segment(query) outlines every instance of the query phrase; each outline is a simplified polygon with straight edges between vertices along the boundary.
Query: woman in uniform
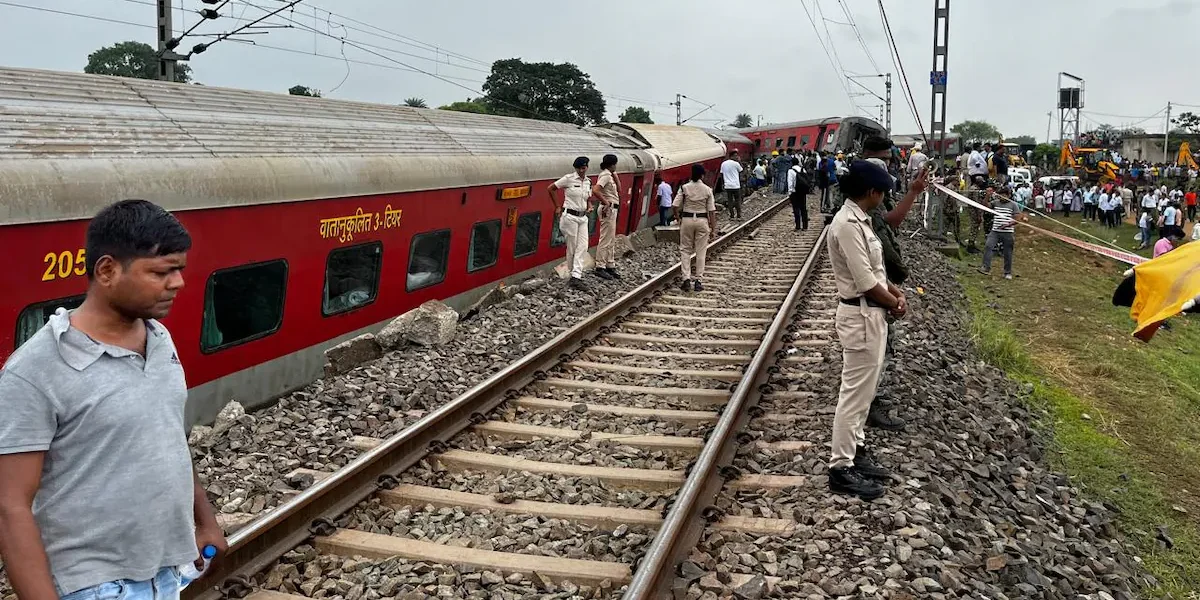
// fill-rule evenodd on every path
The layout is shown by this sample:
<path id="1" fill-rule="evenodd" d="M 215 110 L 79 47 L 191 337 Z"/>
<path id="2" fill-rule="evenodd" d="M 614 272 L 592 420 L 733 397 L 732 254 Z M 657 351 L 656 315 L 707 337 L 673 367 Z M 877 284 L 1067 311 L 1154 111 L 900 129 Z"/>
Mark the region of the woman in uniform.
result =
<path id="1" fill-rule="evenodd" d="M 884 494 L 884 487 L 876 481 L 889 478 L 888 471 L 876 464 L 863 445 L 865 423 L 878 386 L 887 344 L 887 314 L 900 318 L 906 313 L 906 299 L 901 290 L 887 280 L 881 243 L 874 232 L 869 214 L 880 204 L 893 185 L 893 180 L 885 169 L 866 161 L 853 161 L 839 182 L 845 201 L 829 226 L 827 244 L 840 302 L 835 313 L 835 326 L 843 351 L 843 367 L 838 401 L 833 425 L 832 456 L 829 466 L 829 483 L 831 491 L 871 500 Z M 920 194 L 928 184 L 922 177 L 912 181 L 909 194 Z"/>
<path id="2" fill-rule="evenodd" d="M 589 224 L 588 213 L 593 207 L 593 185 L 587 174 L 590 161 L 586 156 L 580 156 L 573 162 L 574 172 L 566 175 L 548 186 L 547 191 L 559 222 L 559 228 L 566 241 L 566 263 L 570 276 L 569 286 L 586 292 L 587 288 L 582 279 L 589 240 Z M 564 190 L 564 201 L 559 204 L 557 191 Z"/>
<path id="3" fill-rule="evenodd" d="M 693 164 L 690 181 L 681 186 L 673 202 L 674 216 L 680 223 L 681 272 L 683 280 L 681 286 L 684 291 L 703 291 L 701 280 L 703 278 L 708 241 L 716 235 L 716 207 L 713 192 L 702 180 L 706 170 L 701 164 Z M 691 261 L 690 255 L 694 252 L 696 257 L 695 278 L 692 278 Z"/>

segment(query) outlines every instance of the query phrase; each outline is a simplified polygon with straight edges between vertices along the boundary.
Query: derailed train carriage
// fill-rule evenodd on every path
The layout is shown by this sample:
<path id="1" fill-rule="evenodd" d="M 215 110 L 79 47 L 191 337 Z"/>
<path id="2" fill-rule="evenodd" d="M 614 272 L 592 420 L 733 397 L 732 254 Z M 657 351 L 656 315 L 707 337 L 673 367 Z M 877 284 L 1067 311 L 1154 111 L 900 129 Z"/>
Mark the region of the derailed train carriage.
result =
<path id="1" fill-rule="evenodd" d="M 550 122 L 58 72 L 0 68 L 0 253 L 8 262 L 0 278 L 0 362 L 37 330 L 57 307 L 78 305 L 86 288 L 84 236 L 88 219 L 104 206 L 123 198 L 145 198 L 174 212 L 194 237 L 186 275 L 189 285 L 167 319 L 189 378 L 188 422 L 208 421 L 231 398 L 253 407 L 320 377 L 325 349 L 352 336 L 376 330 L 397 315 L 434 298 L 462 304 L 497 281 L 517 279 L 563 257 L 565 247 L 544 188 L 568 171 L 575 156 L 588 155 L 595 170 L 604 154 L 617 154 L 622 184 L 618 234 L 630 234 L 658 223 L 650 182 L 655 173 L 682 179 L 696 162 L 714 172 L 726 153 L 724 144 L 698 128 L 624 124 L 591 129 Z"/>

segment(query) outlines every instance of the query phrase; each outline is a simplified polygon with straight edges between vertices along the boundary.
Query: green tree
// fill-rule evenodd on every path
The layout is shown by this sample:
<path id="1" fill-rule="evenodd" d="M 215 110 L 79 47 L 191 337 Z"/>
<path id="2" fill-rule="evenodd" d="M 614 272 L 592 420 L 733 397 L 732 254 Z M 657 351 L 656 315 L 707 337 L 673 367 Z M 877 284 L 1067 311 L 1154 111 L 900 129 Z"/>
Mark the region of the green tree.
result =
<path id="1" fill-rule="evenodd" d="M 1010 138 L 1006 138 L 1004 142 L 1011 143 L 1022 145 L 1032 145 L 1037 143 L 1035 137 L 1028 135 L 1021 135 Z"/>
<path id="2" fill-rule="evenodd" d="M 739 128 L 747 128 L 753 126 L 753 117 L 747 113 L 740 113 L 735 118 L 733 122 L 733 126 Z"/>
<path id="3" fill-rule="evenodd" d="M 289 95 L 312 97 L 321 97 L 321 93 L 316 89 L 300 85 L 296 85 L 288 89 Z"/>
<path id="4" fill-rule="evenodd" d="M 548 120 L 584 125 L 604 122 L 605 104 L 602 94 L 596 89 L 589 76 L 571 63 L 526 63 L 519 58 L 495 61 L 482 89 L 486 95 L 484 101 L 494 114 Z"/>
<path id="5" fill-rule="evenodd" d="M 439 110 L 446 110 L 482 114 L 490 114 L 491 112 L 487 105 L 483 103 L 481 99 L 468 99 L 465 101 L 460 101 L 438 107 Z"/>
<path id="6" fill-rule="evenodd" d="M 985 121 L 977 121 L 967 120 L 952 126 L 951 131 L 959 135 L 965 143 L 972 144 L 978 142 L 983 142 L 996 141 L 1001 137 L 1001 133 L 996 127 Z"/>
<path id="7" fill-rule="evenodd" d="M 158 79 L 159 71 L 159 60 L 156 52 L 149 44 L 133 41 L 126 41 L 103 47 L 88 55 L 87 65 L 83 68 L 85 73 L 145 79 Z M 191 82 L 191 67 L 179 61 L 175 67 L 175 82 L 186 83 Z"/>
<path id="8" fill-rule="evenodd" d="M 1034 164 L 1049 168 L 1057 165 L 1060 156 L 1061 148 L 1053 144 L 1043 143 L 1037 145 L 1033 151 L 1032 159 Z"/>
<path id="9" fill-rule="evenodd" d="M 618 118 L 619 122 L 626 123 L 637 123 L 654 124 L 649 111 L 644 108 L 636 106 L 629 106 Z"/>
<path id="10" fill-rule="evenodd" d="M 404 106 L 416 108 L 429 108 L 424 99 L 417 97 L 412 97 L 405 99 Z"/>
<path id="11" fill-rule="evenodd" d="M 1189 133 L 1200 133 L 1200 115 L 1189 111 L 1182 113 L 1171 119 L 1171 123 L 1184 130 Z"/>

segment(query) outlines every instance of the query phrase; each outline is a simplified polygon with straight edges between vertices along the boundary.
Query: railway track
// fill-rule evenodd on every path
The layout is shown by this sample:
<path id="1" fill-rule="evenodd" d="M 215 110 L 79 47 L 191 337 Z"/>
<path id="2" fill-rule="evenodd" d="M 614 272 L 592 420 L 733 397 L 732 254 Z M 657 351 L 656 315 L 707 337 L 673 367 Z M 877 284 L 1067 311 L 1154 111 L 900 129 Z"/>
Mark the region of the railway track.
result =
<path id="1" fill-rule="evenodd" d="M 806 477 L 746 468 L 738 450 L 788 455 L 805 443 L 779 435 L 737 435 L 750 422 L 762 430 L 786 430 L 788 404 L 807 399 L 805 366 L 825 359 L 808 351 L 829 344 L 833 307 L 828 290 L 805 298 L 804 287 L 819 265 L 822 231 L 795 232 L 782 202 L 719 239 L 712 249 L 703 293 L 678 289 L 678 267 L 663 273 L 390 439 L 349 439 L 362 454 L 344 469 L 331 473 L 301 470 L 293 478 L 312 478 L 312 486 L 232 536 L 230 549 L 209 580 L 215 587 L 187 590 L 188 598 L 255 597 L 261 600 L 282 600 L 286 596 L 359 598 L 397 597 L 606 597 L 651 598 L 676 583 L 677 565 L 697 539 L 721 531 L 734 536 L 782 534 L 791 520 L 750 514 L 736 507 L 737 494 L 781 493 L 806 483 Z M 722 573 L 730 584 L 758 583 L 749 573 Z M 803 299 L 801 318 L 792 324 L 789 316 Z M 764 413 L 758 403 L 765 393 L 772 411 Z"/>

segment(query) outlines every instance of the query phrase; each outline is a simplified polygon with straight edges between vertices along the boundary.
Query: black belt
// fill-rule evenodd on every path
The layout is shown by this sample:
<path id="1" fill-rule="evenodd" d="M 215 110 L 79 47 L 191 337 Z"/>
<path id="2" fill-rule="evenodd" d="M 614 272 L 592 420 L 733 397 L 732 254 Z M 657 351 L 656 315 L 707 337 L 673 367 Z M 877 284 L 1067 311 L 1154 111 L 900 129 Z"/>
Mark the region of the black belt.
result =
<path id="1" fill-rule="evenodd" d="M 574 216 L 581 217 L 587 216 L 587 211 L 576 210 L 567 208 L 565 211 L 566 213 Z"/>
<path id="2" fill-rule="evenodd" d="M 682 218 L 703 218 L 707 217 L 707 213 L 698 213 L 682 212 L 681 215 Z"/>
<path id="3" fill-rule="evenodd" d="M 860 306 L 864 297 L 860 297 L 848 299 L 843 298 L 839 300 L 843 304 L 854 306 Z M 866 302 L 867 306 L 871 307 L 887 309 L 888 308 L 869 298 L 865 298 Z"/>

